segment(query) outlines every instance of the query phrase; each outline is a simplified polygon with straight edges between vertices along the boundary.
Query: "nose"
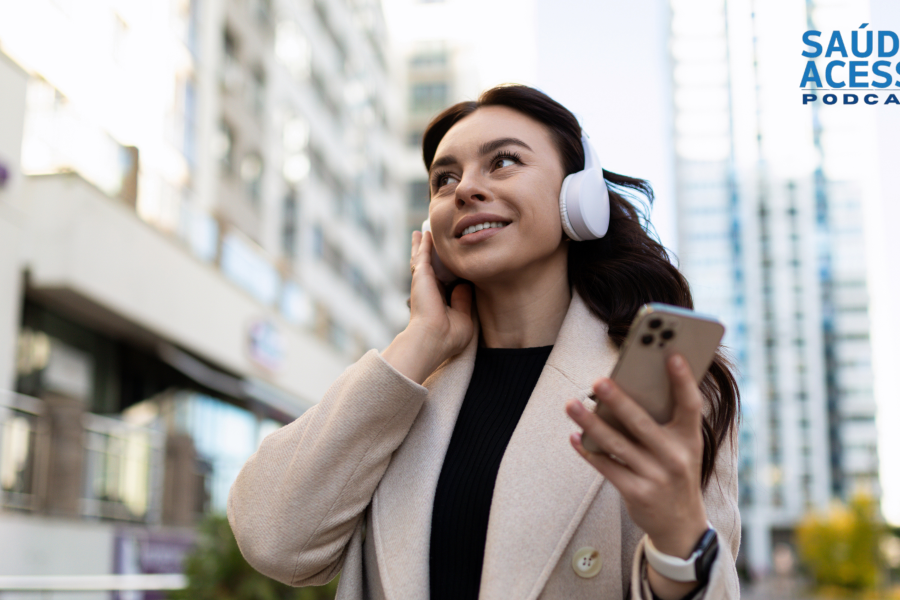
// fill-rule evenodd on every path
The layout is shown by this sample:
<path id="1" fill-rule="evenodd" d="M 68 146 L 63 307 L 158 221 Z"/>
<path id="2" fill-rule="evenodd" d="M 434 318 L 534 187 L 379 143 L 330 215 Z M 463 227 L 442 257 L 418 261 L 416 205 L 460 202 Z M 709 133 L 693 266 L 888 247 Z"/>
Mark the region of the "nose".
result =
<path id="1" fill-rule="evenodd" d="M 483 175 L 476 169 L 472 169 L 464 173 L 456 188 L 456 203 L 458 208 L 461 208 L 468 204 L 475 202 L 486 202 L 492 195 Z"/>

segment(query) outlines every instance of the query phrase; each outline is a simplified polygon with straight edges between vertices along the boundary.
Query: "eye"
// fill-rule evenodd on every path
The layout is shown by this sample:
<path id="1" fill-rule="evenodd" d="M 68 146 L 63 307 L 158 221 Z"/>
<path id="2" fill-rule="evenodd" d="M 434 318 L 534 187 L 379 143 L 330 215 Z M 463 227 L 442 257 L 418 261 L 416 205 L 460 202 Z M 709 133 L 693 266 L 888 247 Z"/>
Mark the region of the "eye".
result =
<path id="1" fill-rule="evenodd" d="M 520 156 L 515 153 L 507 151 L 502 151 L 495 155 L 493 161 L 494 168 L 502 168 L 512 166 L 516 164 L 521 164 Z"/>
<path id="2" fill-rule="evenodd" d="M 436 190 L 439 189 L 455 180 L 458 181 L 457 177 L 453 174 L 448 172 L 440 172 L 435 174 L 433 178 L 433 185 Z"/>

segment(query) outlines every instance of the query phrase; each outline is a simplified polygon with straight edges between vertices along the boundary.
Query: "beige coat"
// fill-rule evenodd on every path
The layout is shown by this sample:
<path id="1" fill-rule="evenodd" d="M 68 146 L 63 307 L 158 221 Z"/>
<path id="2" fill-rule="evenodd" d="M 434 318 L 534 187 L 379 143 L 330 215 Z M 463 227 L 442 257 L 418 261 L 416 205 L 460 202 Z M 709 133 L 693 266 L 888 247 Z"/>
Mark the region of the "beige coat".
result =
<path id="1" fill-rule="evenodd" d="M 229 496 L 228 517 L 243 554 L 254 567 L 273 578 L 295 586 L 324 584 L 342 571 L 338 599 L 426 599 L 429 592 L 429 546 L 433 500 L 446 449 L 474 367 L 478 334 L 461 354 L 443 363 L 421 387 L 396 371 L 373 349 L 343 373 L 318 405 L 293 422 L 267 437 L 239 474 Z M 617 599 L 649 599 L 642 548 L 643 532 L 631 521 L 617 490 L 572 449 L 567 437 L 578 428 L 564 412 L 564 402 L 574 397 L 593 407 L 588 395 L 594 380 L 611 372 L 618 353 L 605 328 L 575 293 L 556 342 L 506 450 L 499 469 L 491 505 L 480 593 L 481 600 L 536 599 Z M 739 598 L 738 580 L 734 563 L 741 532 L 737 501 L 736 448 L 724 446 L 704 497 L 709 519 L 718 531 L 720 548 L 704 598 L 712 600 Z M 585 547 L 597 549 L 601 562 L 599 573 L 589 579 L 578 576 L 572 567 L 574 553 Z"/>

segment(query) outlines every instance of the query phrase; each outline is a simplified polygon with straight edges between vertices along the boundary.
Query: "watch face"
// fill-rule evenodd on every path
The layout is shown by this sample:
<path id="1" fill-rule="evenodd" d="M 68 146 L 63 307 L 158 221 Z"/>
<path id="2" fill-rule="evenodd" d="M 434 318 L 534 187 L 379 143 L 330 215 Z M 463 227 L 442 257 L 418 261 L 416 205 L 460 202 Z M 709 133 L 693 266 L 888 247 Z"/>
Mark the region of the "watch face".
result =
<path id="1" fill-rule="evenodd" d="M 698 581 L 705 583 L 708 580 L 711 569 L 718 552 L 718 538 L 714 529 L 710 528 L 701 538 L 696 548 L 695 553 L 696 558 L 694 564 L 696 577 Z"/>

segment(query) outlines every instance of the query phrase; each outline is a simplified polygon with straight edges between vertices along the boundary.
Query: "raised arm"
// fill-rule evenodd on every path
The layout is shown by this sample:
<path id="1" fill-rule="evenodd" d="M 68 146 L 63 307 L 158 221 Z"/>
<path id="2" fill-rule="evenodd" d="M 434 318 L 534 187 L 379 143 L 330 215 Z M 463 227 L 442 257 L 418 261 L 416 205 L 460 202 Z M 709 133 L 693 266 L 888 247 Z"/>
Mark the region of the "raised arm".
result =
<path id="1" fill-rule="evenodd" d="M 430 264 L 431 237 L 417 232 L 413 236 L 411 322 L 382 354 L 372 349 L 341 375 L 318 404 L 292 423 L 268 436 L 242 469 L 229 493 L 228 518 L 244 557 L 260 572 L 292 586 L 322 584 L 333 578 L 341 568 L 345 548 L 389 464 L 391 456 L 405 438 L 428 394 L 422 383 L 443 361 L 459 352 L 470 340 L 474 330 L 471 314 L 471 291 L 465 284 L 454 290 L 451 306 L 445 304 Z"/>
<path id="2" fill-rule="evenodd" d="M 333 578 L 341 568 L 343 551 L 389 463 L 391 455 L 404 439 L 427 395 L 427 390 L 399 373 L 373 349 L 343 373 L 328 391 L 320 403 L 294 422 L 268 436 L 242 469 L 231 490 L 228 505 L 228 517 L 240 548 L 248 562 L 265 575 L 291 585 L 323 584 Z"/>

